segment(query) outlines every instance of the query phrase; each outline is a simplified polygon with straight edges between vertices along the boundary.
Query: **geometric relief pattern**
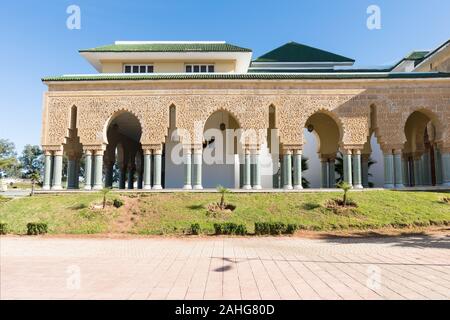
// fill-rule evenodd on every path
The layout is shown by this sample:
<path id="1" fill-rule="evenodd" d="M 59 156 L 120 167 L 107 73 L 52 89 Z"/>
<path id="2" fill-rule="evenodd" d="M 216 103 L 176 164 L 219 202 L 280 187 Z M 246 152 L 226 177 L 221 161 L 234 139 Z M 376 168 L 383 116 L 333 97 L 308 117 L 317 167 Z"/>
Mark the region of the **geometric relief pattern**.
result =
<path id="1" fill-rule="evenodd" d="M 106 143 L 106 130 L 108 123 L 115 113 L 123 110 L 133 113 L 140 122 L 142 129 L 141 142 L 143 146 L 154 146 L 163 144 L 168 131 L 170 106 L 176 106 L 176 127 L 185 131 L 181 139 L 191 143 L 195 142 L 195 128 L 203 128 L 210 115 L 219 110 L 226 110 L 234 117 L 242 130 L 254 129 L 265 132 L 269 125 L 269 110 L 272 105 L 275 109 L 276 126 L 279 130 L 280 141 L 284 146 L 301 148 L 304 142 L 303 129 L 309 117 L 318 112 L 324 112 L 335 120 L 340 130 L 340 143 L 347 148 L 363 149 L 371 130 L 375 130 L 380 146 L 388 148 L 401 148 L 406 141 L 404 126 L 410 114 L 416 110 L 424 110 L 433 120 L 437 129 L 437 141 L 450 147 L 450 88 L 448 84 L 443 88 L 438 86 L 434 91 L 432 85 L 420 88 L 390 88 L 387 83 L 385 88 L 369 89 L 339 89 L 331 87 L 309 90 L 302 90 L 293 88 L 264 90 L 245 89 L 228 90 L 223 83 L 224 88 L 180 90 L 175 88 L 162 91 L 140 90 L 131 91 L 123 90 L 97 90 L 95 95 L 81 89 L 77 92 L 51 91 L 46 94 L 44 110 L 42 146 L 47 149 L 56 149 L 63 144 L 67 135 L 70 122 L 70 111 L 73 105 L 77 107 L 77 125 L 80 141 L 85 148 L 95 149 L 104 148 Z M 371 105 L 376 107 L 377 128 L 370 128 Z"/>

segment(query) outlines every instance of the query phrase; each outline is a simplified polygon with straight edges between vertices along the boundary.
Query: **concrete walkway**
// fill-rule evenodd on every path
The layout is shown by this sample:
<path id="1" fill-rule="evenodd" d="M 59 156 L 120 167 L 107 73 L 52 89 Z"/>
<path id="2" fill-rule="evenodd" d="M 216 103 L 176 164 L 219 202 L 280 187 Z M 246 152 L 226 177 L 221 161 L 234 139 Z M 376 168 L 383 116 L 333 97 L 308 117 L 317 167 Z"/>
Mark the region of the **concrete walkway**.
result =
<path id="1" fill-rule="evenodd" d="M 4 237 L 0 237 L 1 299 L 239 299 L 450 299 L 450 237 L 439 236 L 389 237 L 377 238 L 332 238 L 321 240 L 294 238 L 145 238 L 119 239 L 32 237 Z"/>

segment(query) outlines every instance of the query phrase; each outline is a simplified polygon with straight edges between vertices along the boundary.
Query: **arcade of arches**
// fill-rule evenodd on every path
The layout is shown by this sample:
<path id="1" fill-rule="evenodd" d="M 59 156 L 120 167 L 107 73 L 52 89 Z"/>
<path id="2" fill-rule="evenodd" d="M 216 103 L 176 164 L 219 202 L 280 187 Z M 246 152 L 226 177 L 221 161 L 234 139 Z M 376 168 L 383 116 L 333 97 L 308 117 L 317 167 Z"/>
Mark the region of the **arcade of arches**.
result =
<path id="1" fill-rule="evenodd" d="M 206 83 L 183 84 L 189 91 L 166 83 L 150 89 L 133 84 L 110 85 L 100 84 L 49 84 L 50 91 L 45 94 L 42 144 L 45 151 L 44 189 L 61 190 L 63 177 L 67 177 L 67 189 L 79 189 L 81 180 L 86 190 L 114 187 L 121 189 L 151 189 L 174 188 L 195 189 L 212 188 L 220 184 L 231 188 L 254 189 L 282 188 L 288 190 L 302 189 L 302 153 L 306 141 L 304 131 L 315 136 L 320 167 L 320 184 L 322 188 L 332 188 L 342 179 L 357 188 L 369 187 L 369 160 L 372 153 L 371 138 L 374 134 L 383 153 L 384 188 L 397 188 L 423 186 L 450 186 L 450 81 L 440 79 L 409 82 L 386 80 L 382 83 L 336 84 L 322 83 L 316 87 L 304 83 L 282 84 L 249 83 L 245 85 L 229 83 L 216 84 Z M 223 160 L 212 164 L 206 162 L 206 155 L 215 153 L 220 146 Z M 68 158 L 67 172 L 63 172 L 63 156 Z M 181 156 L 182 162 L 172 160 L 174 153 Z"/>

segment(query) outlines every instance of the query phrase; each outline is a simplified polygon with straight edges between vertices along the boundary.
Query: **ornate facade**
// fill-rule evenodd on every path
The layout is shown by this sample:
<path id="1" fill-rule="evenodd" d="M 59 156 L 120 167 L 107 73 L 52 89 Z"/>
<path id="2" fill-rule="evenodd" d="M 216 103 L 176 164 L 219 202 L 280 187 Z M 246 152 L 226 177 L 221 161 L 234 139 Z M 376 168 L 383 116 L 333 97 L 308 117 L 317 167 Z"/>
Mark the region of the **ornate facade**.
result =
<path id="1" fill-rule="evenodd" d="M 286 189 L 302 189 L 302 175 L 301 162 L 305 128 L 316 130 L 320 140 L 320 155 L 323 162 L 324 186 L 333 187 L 335 178 L 334 168 L 337 151 L 343 154 L 343 179 L 361 189 L 367 180 L 367 159 L 371 152 L 368 143 L 371 135 L 375 133 L 384 155 L 385 186 L 389 188 L 423 185 L 450 185 L 450 78 L 447 70 L 428 72 L 339 72 L 332 70 L 316 72 L 301 70 L 285 72 L 250 70 L 245 73 L 183 73 L 109 74 L 53 77 L 43 79 L 50 89 L 44 94 L 42 144 L 46 157 L 44 189 L 62 189 L 62 177 L 67 176 L 67 188 L 79 188 L 80 160 L 84 159 L 83 174 L 86 189 L 97 189 L 113 185 L 113 173 L 116 166 L 120 176 L 118 187 L 125 188 L 126 179 L 130 189 L 137 183 L 137 188 L 160 189 L 165 185 L 164 159 L 168 157 L 166 147 L 171 127 L 177 129 L 183 152 L 184 183 L 178 187 L 202 189 L 202 153 L 205 147 L 203 129 L 209 118 L 216 112 L 226 112 L 236 123 L 242 134 L 239 151 L 241 181 L 238 185 L 245 189 L 261 189 L 261 181 L 258 155 L 262 145 L 267 145 L 271 129 L 276 131 L 280 154 L 281 178 L 282 187 Z M 67 173 L 63 173 L 63 156 L 68 157 Z M 448 66 L 448 60 L 443 59 L 443 65 Z M 130 133 L 124 132 L 127 127 Z"/>

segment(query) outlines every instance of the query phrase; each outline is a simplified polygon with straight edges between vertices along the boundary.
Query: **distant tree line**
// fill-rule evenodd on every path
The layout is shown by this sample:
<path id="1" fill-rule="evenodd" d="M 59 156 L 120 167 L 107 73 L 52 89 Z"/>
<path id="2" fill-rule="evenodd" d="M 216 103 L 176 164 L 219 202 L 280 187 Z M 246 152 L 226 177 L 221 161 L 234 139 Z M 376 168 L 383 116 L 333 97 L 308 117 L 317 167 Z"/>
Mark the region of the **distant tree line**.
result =
<path id="1" fill-rule="evenodd" d="M 18 157 L 14 143 L 6 139 L 0 139 L 0 177 L 9 177 L 29 179 L 36 179 L 36 176 L 43 176 L 44 160 L 43 152 L 40 146 L 27 144 L 20 155 Z"/>

